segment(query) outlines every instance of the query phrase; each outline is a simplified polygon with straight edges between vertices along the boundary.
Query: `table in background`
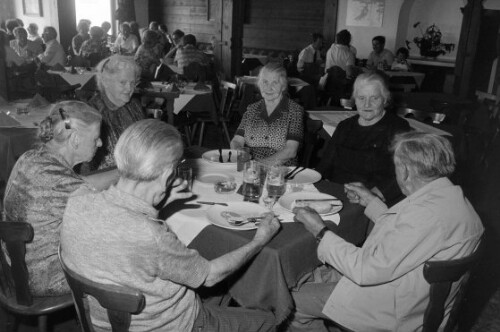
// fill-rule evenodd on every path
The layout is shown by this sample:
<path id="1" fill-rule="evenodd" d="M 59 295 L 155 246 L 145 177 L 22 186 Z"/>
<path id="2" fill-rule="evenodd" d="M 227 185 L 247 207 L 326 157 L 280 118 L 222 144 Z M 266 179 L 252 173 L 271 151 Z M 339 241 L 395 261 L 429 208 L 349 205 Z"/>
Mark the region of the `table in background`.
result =
<path id="1" fill-rule="evenodd" d="M 340 122 L 357 114 L 357 111 L 333 111 L 323 110 L 321 111 L 307 111 L 310 118 L 314 120 L 321 120 L 323 123 L 323 128 L 331 138 L 336 128 Z M 418 131 L 446 136 L 452 136 L 451 134 L 445 131 L 416 120 L 415 119 L 405 118 L 409 123 L 412 128 Z"/>
<path id="2" fill-rule="evenodd" d="M 38 124 L 49 114 L 50 106 L 34 110 L 33 108 L 29 114 L 18 115 L 16 112 L 16 107 L 26 107 L 30 100 L 23 100 L 10 103 L 7 105 L 0 106 L 0 111 L 5 113 L 10 112 L 9 116 L 18 121 L 20 125 L 15 127 L 9 126 L 0 126 L 0 181 L 7 181 L 13 167 L 18 158 L 25 152 L 33 147 L 35 143 L 39 142 L 37 135 L 38 133 Z"/>
<path id="3" fill-rule="evenodd" d="M 300 223 L 292 222 L 283 222 L 281 231 L 263 249 L 257 256 L 227 279 L 229 294 L 243 307 L 270 310 L 276 315 L 276 324 L 283 322 L 293 310 L 293 301 L 290 292 L 298 283 L 303 276 L 322 263 L 317 258 L 317 244 L 315 239 Z M 195 249 L 204 257 L 210 260 L 217 258 L 248 243 L 255 234 L 255 230 L 238 231 L 221 228 L 210 224 L 206 218 L 206 206 L 191 205 L 180 202 L 175 202 L 168 209 L 172 215 L 166 220 L 173 231 L 179 234 L 191 231 L 197 235 L 183 236 L 178 237 L 191 248 Z M 322 181 L 314 185 L 318 190 L 335 196 L 344 201 L 344 207 L 340 212 L 340 221 L 337 226 L 333 221 L 327 221 L 328 227 L 342 237 L 351 243 L 360 244 L 364 241 L 369 221 L 364 215 L 362 206 L 349 203 L 343 191 L 344 186 L 326 181 Z M 211 201 L 228 202 L 236 200 L 242 201 L 243 197 L 236 194 L 227 195 L 223 194 L 217 194 L 211 189 L 211 196 L 208 196 Z M 235 174 L 235 165 L 208 165 L 206 161 L 201 162 L 206 171 L 216 169 L 225 174 Z M 280 218 L 288 219 L 292 215 L 277 204 L 273 210 L 280 215 Z M 207 197 L 209 191 L 204 190 L 202 195 L 196 199 L 202 200 Z M 198 192 L 196 183 L 193 189 L 193 194 Z"/>
<path id="4" fill-rule="evenodd" d="M 420 90 L 425 77 L 424 73 L 417 72 L 401 71 L 387 71 L 383 72 L 390 78 L 399 77 L 409 77 L 413 78 L 416 84 L 419 89 Z"/>
<path id="5" fill-rule="evenodd" d="M 84 69 L 86 70 L 80 70 L 79 72 L 75 73 L 71 73 L 70 71 L 66 71 L 64 72 L 60 71 L 48 70 L 47 72 L 51 74 L 56 74 L 63 78 L 69 85 L 73 85 L 78 84 L 82 87 L 90 81 L 96 74 L 95 70 L 94 69 L 88 70 Z"/>

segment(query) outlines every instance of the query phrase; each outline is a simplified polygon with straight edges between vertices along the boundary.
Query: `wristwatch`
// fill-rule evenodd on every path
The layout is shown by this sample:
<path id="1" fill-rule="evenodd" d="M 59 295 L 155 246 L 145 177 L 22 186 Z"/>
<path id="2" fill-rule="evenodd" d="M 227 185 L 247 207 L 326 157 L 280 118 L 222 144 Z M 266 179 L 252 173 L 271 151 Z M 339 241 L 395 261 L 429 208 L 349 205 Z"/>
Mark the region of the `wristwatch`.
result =
<path id="1" fill-rule="evenodd" d="M 324 235 L 328 230 L 329 232 L 328 226 L 327 228 L 326 226 L 322 228 L 316 236 L 316 240 L 318 244 L 320 243 Z"/>

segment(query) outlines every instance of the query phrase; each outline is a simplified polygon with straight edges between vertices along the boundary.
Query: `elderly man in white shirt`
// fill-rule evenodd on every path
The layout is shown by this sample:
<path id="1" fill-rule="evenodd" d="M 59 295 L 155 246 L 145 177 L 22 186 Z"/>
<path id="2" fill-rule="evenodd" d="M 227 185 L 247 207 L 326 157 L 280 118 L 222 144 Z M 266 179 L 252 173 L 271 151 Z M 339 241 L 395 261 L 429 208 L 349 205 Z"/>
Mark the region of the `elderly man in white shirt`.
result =
<path id="1" fill-rule="evenodd" d="M 57 30 L 53 27 L 49 26 L 44 28 L 42 35 L 42 39 L 44 40 L 46 47 L 45 52 L 37 56 L 40 60 L 40 61 L 50 67 L 54 67 L 57 63 L 64 67 L 66 60 L 66 55 L 63 48 L 60 43 L 56 40 L 57 36 Z"/>
<path id="2" fill-rule="evenodd" d="M 326 55 L 325 74 L 332 66 L 337 66 L 344 70 L 347 78 L 352 78 L 355 64 L 355 56 L 350 48 L 351 36 L 350 32 L 347 30 L 343 30 L 336 34 L 336 43 L 332 44 Z"/>
<path id="3" fill-rule="evenodd" d="M 131 29 L 129 23 L 122 23 L 120 27 L 121 27 L 121 32 L 117 38 L 114 45 L 114 49 L 117 53 L 125 55 L 135 55 L 136 52 L 139 46 L 139 42 L 136 36 L 131 33 Z"/>
<path id="4" fill-rule="evenodd" d="M 309 45 L 300 52 L 298 58 L 297 66 L 297 70 L 302 73 L 306 64 L 320 64 L 322 61 L 320 51 L 323 45 L 323 39 L 324 41 L 323 35 L 317 33 L 313 33 L 312 38 L 313 36 L 313 43 Z"/>
<path id="5" fill-rule="evenodd" d="M 479 242 L 484 229 L 477 214 L 459 186 L 454 185 L 447 177 L 454 172 L 455 158 L 451 144 L 445 137 L 419 132 L 409 132 L 395 136 L 392 147 L 397 181 L 406 198 L 390 208 L 361 183 L 345 184 L 345 190 L 350 201 L 366 207 L 365 214 L 376 224 L 361 248 L 348 243 L 327 228 L 319 215 L 309 208 L 295 208 L 296 220 L 304 224 L 307 230 L 315 236 L 318 242 L 318 258 L 331 266 L 316 270 L 312 278 L 297 291 L 292 293 L 296 306 L 296 312 L 290 331 L 326 331 L 323 320 L 331 320 L 351 330 L 360 332 L 405 331 L 418 331 L 422 329 L 424 313 L 429 302 L 430 287 L 423 275 L 423 267 L 426 261 L 454 260 L 468 256 L 473 253 Z M 452 285 L 445 309 L 445 324 L 457 292 L 460 281 Z"/>

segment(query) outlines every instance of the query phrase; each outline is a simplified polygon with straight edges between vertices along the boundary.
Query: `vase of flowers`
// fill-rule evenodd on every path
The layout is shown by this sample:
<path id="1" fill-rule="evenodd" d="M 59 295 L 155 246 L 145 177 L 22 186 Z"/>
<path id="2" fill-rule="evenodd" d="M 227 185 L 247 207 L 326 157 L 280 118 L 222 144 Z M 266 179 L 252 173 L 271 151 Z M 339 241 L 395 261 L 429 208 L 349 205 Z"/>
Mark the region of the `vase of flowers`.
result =
<path id="1" fill-rule="evenodd" d="M 421 35 L 421 37 L 416 37 L 412 40 L 417 46 L 420 50 L 420 53 L 422 56 L 435 58 L 440 55 L 443 55 L 450 52 L 455 48 L 455 44 L 451 43 L 442 43 L 441 40 L 442 34 L 439 28 L 434 23 L 430 26 L 423 32 L 420 26 L 420 22 L 416 22 L 413 26 L 415 28 L 419 27 Z M 406 41 L 407 46 L 410 50 L 409 44 L 412 42 Z"/>

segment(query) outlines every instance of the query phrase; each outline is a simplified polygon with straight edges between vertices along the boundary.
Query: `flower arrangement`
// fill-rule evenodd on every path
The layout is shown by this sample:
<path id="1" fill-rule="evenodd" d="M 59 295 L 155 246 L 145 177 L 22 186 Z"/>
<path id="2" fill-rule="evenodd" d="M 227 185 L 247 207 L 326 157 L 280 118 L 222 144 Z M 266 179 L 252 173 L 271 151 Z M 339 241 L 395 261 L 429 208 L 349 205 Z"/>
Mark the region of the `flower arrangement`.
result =
<path id="1" fill-rule="evenodd" d="M 420 22 L 418 22 L 413 25 L 413 29 L 419 27 L 422 37 L 416 37 L 412 40 L 417 46 L 420 50 L 420 54 L 423 56 L 432 57 L 436 57 L 439 55 L 443 55 L 450 52 L 455 48 L 455 44 L 451 43 L 441 43 L 442 34 L 439 28 L 434 23 L 430 26 L 423 32 L 420 26 Z M 410 49 L 409 43 L 412 43 L 406 40 L 407 48 Z"/>

